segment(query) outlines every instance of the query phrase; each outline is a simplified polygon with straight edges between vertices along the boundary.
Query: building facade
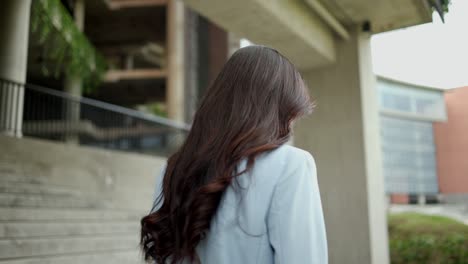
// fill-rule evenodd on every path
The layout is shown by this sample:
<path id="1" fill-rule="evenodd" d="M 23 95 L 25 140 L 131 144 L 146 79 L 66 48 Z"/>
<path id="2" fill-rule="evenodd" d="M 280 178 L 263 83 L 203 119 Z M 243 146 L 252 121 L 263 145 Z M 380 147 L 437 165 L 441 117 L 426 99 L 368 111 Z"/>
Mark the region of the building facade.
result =
<path id="1" fill-rule="evenodd" d="M 467 203 L 468 189 L 468 169 L 467 165 L 468 149 L 468 129 L 468 88 L 462 88 L 447 90 L 417 85 L 378 76 L 378 81 L 381 140 L 385 189 L 391 203 L 400 204 L 455 203 Z"/>
<path id="2" fill-rule="evenodd" d="M 47 93 L 57 95 L 57 90 L 65 91 L 58 101 L 43 101 L 42 107 L 51 122 L 36 121 L 38 110 L 25 115 L 21 111 L 31 97 L 7 88 L 1 96 L 5 134 L 16 136 L 0 138 L 9 149 L 3 158 L 8 169 L 0 170 L 5 187 L 0 194 L 2 225 L 17 231 L 17 220 L 28 221 L 35 218 L 47 219 L 50 229 L 41 226 L 27 230 L 40 230 L 44 233 L 14 232 L 1 241 L 9 247 L 0 247 L 0 257 L 7 262 L 16 258 L 26 262 L 40 257 L 52 263 L 67 262 L 71 259 L 80 263 L 119 263 L 131 263 L 115 256 L 133 250 L 130 258 L 136 259 L 135 229 L 125 229 L 126 244 L 105 242 L 114 229 L 107 229 L 109 233 L 96 234 L 92 219 L 103 209 L 132 209 L 112 201 L 115 196 L 133 199 L 131 191 L 122 186 L 134 187 L 149 200 L 152 187 L 150 183 L 157 168 L 138 172 L 137 176 L 128 171 L 116 170 L 110 162 L 113 150 L 98 155 L 104 158 L 96 158 L 75 143 L 87 142 L 92 137 L 105 140 L 93 145 L 121 149 L 136 145 L 146 145 L 156 140 L 142 135 L 156 135 L 164 143 L 165 133 L 188 129 L 182 122 L 188 123 L 199 98 L 230 52 L 229 43 L 236 43 L 227 34 L 244 37 L 255 43 L 273 47 L 289 58 L 300 70 L 318 104 L 313 115 L 296 123 L 294 129 L 294 145 L 313 153 L 316 161 L 328 236 L 330 263 L 367 263 L 384 264 L 389 263 L 384 184 L 380 146 L 379 121 L 376 82 L 371 63 L 370 38 L 372 34 L 430 22 L 434 1 L 401 1 L 383 0 L 377 5 L 371 0 L 348 1 L 284 0 L 203 0 L 64 0 L 2 1 L 0 8 L 0 77 L 17 83 L 34 82 L 55 88 Z M 110 102 L 121 107 L 105 105 L 105 111 L 96 110 L 96 100 L 78 99 L 79 106 L 70 103 L 70 94 L 75 98 L 83 95 L 79 89 L 83 75 L 58 72 L 59 77 L 55 82 L 42 78 L 43 64 L 53 67 L 69 60 L 79 62 L 83 58 L 57 56 L 56 49 L 43 49 L 43 37 L 29 39 L 30 11 L 39 2 L 43 8 L 64 5 L 67 20 L 56 19 L 57 10 L 39 14 L 54 15 L 49 29 L 61 31 L 64 27 L 55 21 L 65 21 L 68 25 L 77 24 L 73 31 L 83 43 L 88 42 L 112 64 L 104 74 L 104 82 L 92 97 L 97 100 Z M 65 135 L 53 135 L 52 139 L 65 139 L 54 153 L 73 153 L 85 160 L 76 165 L 74 155 L 42 155 L 42 151 L 33 156 L 27 146 L 36 146 L 31 139 L 21 140 L 22 131 L 55 133 L 66 131 Z M 164 103 L 164 111 L 168 118 L 164 120 L 120 108 L 153 102 Z M 74 230 L 60 213 L 64 207 L 71 207 L 65 212 L 69 218 L 80 217 L 86 220 L 81 234 L 71 236 Z M 86 198 L 101 198 L 90 201 L 75 199 L 72 192 L 47 187 L 65 183 Z M 119 165 L 134 161 L 140 158 L 133 155 L 119 160 Z M 35 150 L 53 149 L 50 142 L 42 142 Z M 35 184 L 45 188 L 44 193 L 38 193 L 29 184 Z M 69 33 L 46 41 L 68 40 Z M 119 140 L 139 134 L 138 140 Z M 92 234 L 94 239 L 82 239 L 82 234 Z M 52 106 L 66 111 L 59 116 Z M 162 165 L 159 159 L 144 164 Z M 132 177 L 141 177 L 141 184 L 135 184 Z M 57 197 L 66 199 L 67 203 L 56 203 Z M 95 211 L 82 215 L 79 211 L 84 209 Z M 18 195 L 19 186 L 28 192 Z M 79 49 L 69 56 L 81 54 Z M 92 70 L 96 64 L 86 63 Z M 41 173 L 37 178 L 29 172 Z M 31 207 L 41 208 L 33 213 Z M 49 224 L 60 221 L 60 226 Z M 38 29 L 33 22 L 31 29 Z M 86 166 L 88 162 L 97 166 Z"/>
<path id="3" fill-rule="evenodd" d="M 391 202 L 408 202 L 412 200 L 434 199 L 439 192 L 436 156 L 436 149 L 433 130 L 434 122 L 443 122 L 447 121 L 443 90 L 410 84 L 378 76 L 377 86 L 379 93 L 381 139 L 383 159 L 383 168 L 386 192 L 391 198 Z"/>

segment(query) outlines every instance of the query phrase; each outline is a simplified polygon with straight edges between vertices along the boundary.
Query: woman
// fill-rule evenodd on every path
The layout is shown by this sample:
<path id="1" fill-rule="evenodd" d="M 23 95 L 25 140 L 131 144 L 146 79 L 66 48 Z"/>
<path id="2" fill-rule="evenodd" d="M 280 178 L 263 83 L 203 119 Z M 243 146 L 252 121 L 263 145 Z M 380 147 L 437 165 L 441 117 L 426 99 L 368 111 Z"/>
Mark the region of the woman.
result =
<path id="1" fill-rule="evenodd" d="M 170 157 L 156 188 L 157 197 L 152 212 L 141 220 L 141 244 L 146 260 L 158 263 L 248 264 L 279 263 L 327 263 L 327 249 L 325 231 L 314 160 L 308 152 L 285 144 L 290 137 L 292 122 L 311 111 L 312 107 L 305 84 L 296 68 L 276 50 L 261 46 L 250 46 L 236 51 L 225 65 L 206 94 L 195 116 L 191 131 L 181 148 Z"/>

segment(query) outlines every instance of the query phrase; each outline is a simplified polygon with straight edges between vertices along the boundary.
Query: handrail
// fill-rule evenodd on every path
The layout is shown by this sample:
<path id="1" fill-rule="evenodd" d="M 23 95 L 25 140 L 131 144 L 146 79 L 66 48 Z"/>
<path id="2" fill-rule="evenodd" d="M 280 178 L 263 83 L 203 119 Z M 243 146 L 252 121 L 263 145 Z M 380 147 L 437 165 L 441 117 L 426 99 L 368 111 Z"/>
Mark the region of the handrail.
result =
<path id="1" fill-rule="evenodd" d="M 24 84 L 14 81 L 4 79 L 0 77 L 0 81 L 12 83 L 17 85 L 26 87 L 29 89 L 59 97 L 89 105 L 100 108 L 130 116 L 152 122 L 154 122 L 184 130 L 189 131 L 190 129 L 190 125 L 172 120 L 157 116 L 135 110 L 116 105 L 101 101 L 89 98 L 83 97 L 79 97 L 69 94 L 65 92 L 59 91 L 38 85 L 34 84 Z"/>
<path id="2" fill-rule="evenodd" d="M 157 155 L 169 156 L 181 146 L 190 129 L 189 125 L 164 118 L 89 98 L 74 96 L 64 92 L 33 84 L 25 84 L 0 78 L 0 132 L 10 135 L 25 136 L 80 145 L 109 149 Z"/>

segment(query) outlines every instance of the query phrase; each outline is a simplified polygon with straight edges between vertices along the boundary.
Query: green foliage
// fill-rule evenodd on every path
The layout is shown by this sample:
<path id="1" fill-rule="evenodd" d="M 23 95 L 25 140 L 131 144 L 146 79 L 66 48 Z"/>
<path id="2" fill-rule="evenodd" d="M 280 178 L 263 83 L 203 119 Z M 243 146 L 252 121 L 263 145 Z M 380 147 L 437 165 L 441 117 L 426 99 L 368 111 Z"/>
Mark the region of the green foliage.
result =
<path id="1" fill-rule="evenodd" d="M 432 6 L 433 10 L 437 10 L 441 16 L 446 13 L 448 13 L 451 0 L 429 0 L 430 5 Z"/>
<path id="2" fill-rule="evenodd" d="M 442 8 L 444 13 L 447 13 L 449 10 L 450 0 L 441 0 L 441 2 Z"/>
<path id="3" fill-rule="evenodd" d="M 468 264 L 468 226 L 448 218 L 439 216 L 433 216 L 411 213 L 389 215 L 390 252 L 392 264 L 417 264 L 421 263 L 428 264 Z"/>
<path id="4" fill-rule="evenodd" d="M 151 113 L 155 114 L 155 115 L 167 118 L 167 112 L 164 104 L 160 103 L 149 104 L 149 108 L 151 112 Z"/>
<path id="5" fill-rule="evenodd" d="M 164 103 L 158 102 L 153 102 L 155 103 L 150 103 L 143 105 L 139 105 L 138 108 L 139 111 L 150 113 L 155 115 L 167 118 L 167 113 L 166 106 Z"/>
<path id="6" fill-rule="evenodd" d="M 83 33 L 79 31 L 73 19 L 62 5 L 59 0 L 33 0 L 31 16 L 31 32 L 40 46 L 43 60 L 42 70 L 44 75 L 48 76 L 53 74 L 56 78 L 63 73 L 81 77 L 83 81 L 83 86 L 87 89 L 91 89 L 97 86 L 106 70 L 107 66 L 105 60 L 95 49 Z"/>

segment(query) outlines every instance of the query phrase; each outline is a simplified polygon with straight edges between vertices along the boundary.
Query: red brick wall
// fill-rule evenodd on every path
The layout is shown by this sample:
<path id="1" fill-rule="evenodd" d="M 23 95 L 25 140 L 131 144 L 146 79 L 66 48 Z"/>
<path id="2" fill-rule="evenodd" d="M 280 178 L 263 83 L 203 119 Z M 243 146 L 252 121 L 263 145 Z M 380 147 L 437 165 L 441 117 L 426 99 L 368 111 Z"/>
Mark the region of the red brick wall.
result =
<path id="1" fill-rule="evenodd" d="M 439 181 L 440 193 L 468 193 L 468 87 L 464 87 L 445 92 L 445 98 L 448 118 L 448 122 L 444 123 L 442 122 L 434 124 L 434 133 L 436 149 L 437 165 L 437 170 Z"/>
<path id="2" fill-rule="evenodd" d="M 391 194 L 390 197 L 390 202 L 393 204 L 408 204 L 409 202 L 409 198 L 408 194 Z"/>

